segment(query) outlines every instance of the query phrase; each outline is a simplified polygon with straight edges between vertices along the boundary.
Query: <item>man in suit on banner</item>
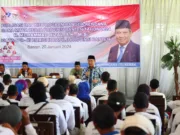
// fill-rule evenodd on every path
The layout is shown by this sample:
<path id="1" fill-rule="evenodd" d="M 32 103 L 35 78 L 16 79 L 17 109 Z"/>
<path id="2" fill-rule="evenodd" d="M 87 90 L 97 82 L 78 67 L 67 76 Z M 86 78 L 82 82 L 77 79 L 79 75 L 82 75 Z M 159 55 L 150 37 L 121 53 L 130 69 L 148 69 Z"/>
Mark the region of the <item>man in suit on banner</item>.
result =
<path id="1" fill-rule="evenodd" d="M 120 20 L 116 22 L 115 31 L 115 36 L 118 43 L 118 44 L 112 47 L 111 47 L 108 58 L 108 62 L 118 62 L 116 63 L 123 62 L 140 62 L 140 46 L 132 41 L 131 39 L 132 33 L 131 27 L 129 21 L 125 20 Z"/>

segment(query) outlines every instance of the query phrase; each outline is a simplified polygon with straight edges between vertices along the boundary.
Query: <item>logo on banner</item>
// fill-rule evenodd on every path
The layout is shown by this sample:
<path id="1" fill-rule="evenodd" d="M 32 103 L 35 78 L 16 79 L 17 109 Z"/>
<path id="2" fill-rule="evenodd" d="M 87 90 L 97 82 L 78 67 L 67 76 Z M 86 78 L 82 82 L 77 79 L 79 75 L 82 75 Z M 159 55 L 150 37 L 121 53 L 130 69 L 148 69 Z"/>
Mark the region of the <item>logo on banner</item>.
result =
<path id="1" fill-rule="evenodd" d="M 7 12 L 3 15 L 1 15 L 1 19 L 4 20 L 9 19 L 7 18 L 11 19 L 9 18 L 16 19 L 18 18 L 18 11 L 16 10 L 12 10 L 10 13 L 9 11 Z"/>

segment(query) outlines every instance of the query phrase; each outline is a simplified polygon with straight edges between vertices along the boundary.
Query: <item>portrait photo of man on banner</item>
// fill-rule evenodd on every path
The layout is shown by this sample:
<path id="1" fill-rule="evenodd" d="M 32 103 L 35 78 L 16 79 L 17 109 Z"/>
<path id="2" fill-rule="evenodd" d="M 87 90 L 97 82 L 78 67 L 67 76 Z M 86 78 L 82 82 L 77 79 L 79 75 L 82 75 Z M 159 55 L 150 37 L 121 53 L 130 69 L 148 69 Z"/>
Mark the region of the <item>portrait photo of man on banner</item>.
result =
<path id="1" fill-rule="evenodd" d="M 135 43 L 131 40 L 132 33 L 131 26 L 130 22 L 127 20 L 119 20 L 116 22 L 115 29 L 115 37 L 118 44 L 112 47 L 111 47 L 108 58 L 108 62 L 118 62 L 116 63 L 125 62 L 140 62 L 140 45 Z"/>

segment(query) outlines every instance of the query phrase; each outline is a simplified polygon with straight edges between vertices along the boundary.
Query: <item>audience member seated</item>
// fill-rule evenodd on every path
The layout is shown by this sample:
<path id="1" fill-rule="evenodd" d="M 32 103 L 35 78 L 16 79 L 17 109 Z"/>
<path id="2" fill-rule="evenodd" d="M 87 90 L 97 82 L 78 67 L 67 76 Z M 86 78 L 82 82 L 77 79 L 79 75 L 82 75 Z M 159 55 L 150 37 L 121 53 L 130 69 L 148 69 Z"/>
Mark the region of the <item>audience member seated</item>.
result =
<path id="1" fill-rule="evenodd" d="M 74 129 L 75 125 L 75 119 L 74 110 L 72 104 L 65 100 L 64 99 L 65 95 L 63 87 L 60 85 L 57 84 L 53 86 L 50 89 L 50 94 L 51 100 L 48 102 L 54 103 L 60 106 L 61 109 L 66 111 L 66 119 L 69 132 L 70 131 L 72 131 Z"/>
<path id="2" fill-rule="evenodd" d="M 45 77 L 40 77 L 36 80 L 43 83 L 46 89 L 47 102 L 49 99 L 50 101 L 50 95 L 48 91 L 48 89 L 49 83 L 47 78 Z"/>
<path id="3" fill-rule="evenodd" d="M 28 115 L 25 111 L 21 111 L 16 105 L 10 105 L 6 107 L 1 110 L 0 115 L 0 123 L 8 123 L 10 125 L 9 128 L 10 130 L 14 132 L 14 134 L 11 135 L 15 135 L 16 135 L 21 126 L 24 126 L 25 128 L 26 135 L 37 135 L 36 130 L 35 130 L 30 122 Z M 2 134 L 2 133 L 1 131 L 0 133 L 2 135 L 10 135 L 12 134 Z M 7 129 L 2 129 L 6 131 L 6 130 L 8 131 Z M 0 127 L 0 132 L 1 130 L 1 129 Z"/>
<path id="4" fill-rule="evenodd" d="M 74 106 L 80 107 L 80 114 L 81 118 L 83 118 L 85 122 L 87 120 L 89 116 L 88 112 L 88 108 L 87 104 L 83 102 L 77 98 L 78 88 L 76 84 L 71 84 L 69 87 L 69 93 L 68 97 L 67 94 L 64 99 L 69 102 Z"/>
<path id="5" fill-rule="evenodd" d="M 79 61 L 76 61 L 74 64 L 75 67 L 72 69 L 71 68 L 70 75 L 77 75 L 75 76 L 79 79 L 81 79 L 82 73 L 82 69 Z"/>
<path id="6" fill-rule="evenodd" d="M 106 95 L 102 97 L 99 98 L 97 102 L 97 104 L 99 104 L 99 100 L 107 100 L 109 95 L 112 93 L 117 91 L 117 81 L 115 80 L 109 80 L 107 84 L 107 88 L 106 88 L 108 92 L 108 95 Z"/>
<path id="7" fill-rule="evenodd" d="M 150 92 L 150 87 L 146 84 L 142 84 L 138 86 L 137 91 L 136 93 L 141 92 L 145 93 L 148 97 L 149 100 Z M 160 115 L 159 111 L 157 107 L 150 103 L 149 103 L 148 107 L 146 111 L 152 113 L 153 113 L 159 117 L 160 118 L 161 118 Z M 126 112 L 135 112 L 135 109 L 132 103 L 130 106 L 126 108 Z"/>
<path id="8" fill-rule="evenodd" d="M 180 133 L 180 124 L 179 124 L 176 129 L 174 133 L 168 134 L 171 135 L 179 135 Z"/>
<path id="9" fill-rule="evenodd" d="M 108 100 L 109 95 L 112 93 L 117 91 L 117 81 L 112 79 L 108 81 L 107 86 L 108 95 L 106 95 L 102 97 L 99 98 L 97 102 L 97 106 L 98 105 L 100 100 Z M 123 120 L 126 116 L 125 108 L 124 110 L 123 108 L 121 115 L 121 116 Z"/>
<path id="10" fill-rule="evenodd" d="M 90 101 L 91 101 L 91 109 L 94 110 L 96 106 L 96 101 L 94 97 L 89 95 L 90 91 L 90 87 L 88 82 L 80 82 L 78 86 L 78 92 L 77 96 L 80 100 L 85 101 L 83 100 Z"/>
<path id="11" fill-rule="evenodd" d="M 150 81 L 150 85 L 151 89 L 150 95 L 155 96 L 162 96 L 164 98 L 165 102 L 165 111 L 167 109 L 166 96 L 162 93 L 158 92 L 158 90 L 157 90 L 159 86 L 159 81 L 157 79 L 153 79 Z"/>
<path id="12" fill-rule="evenodd" d="M 72 98 L 74 97 L 69 96 L 70 92 L 69 81 L 68 80 L 64 78 L 61 78 L 57 80 L 55 84 L 61 85 L 63 87 L 65 95 L 64 100 L 65 100 L 69 102 L 75 107 L 78 106 L 76 107 L 80 107 L 80 115 L 82 119 L 85 113 L 83 108 L 81 104 L 81 102 L 78 98 L 78 101 L 77 98 Z M 76 93 L 77 94 L 76 90 L 78 90 L 78 89 L 76 85 L 75 86 L 73 85 L 75 87 L 74 90 L 72 86 L 71 89 L 71 94 Z M 75 89 L 76 87 L 77 89 Z M 86 113 L 88 113 L 87 111 Z"/>
<path id="13" fill-rule="evenodd" d="M 12 79 L 11 81 L 11 76 L 8 74 L 7 74 L 3 76 L 3 82 L 5 89 L 4 90 L 4 94 L 7 94 L 8 87 L 11 85 Z"/>
<path id="14" fill-rule="evenodd" d="M 30 106 L 26 109 L 26 112 L 28 112 L 28 114 L 35 114 L 37 111 L 37 114 L 43 114 L 56 115 L 56 121 L 57 131 L 57 135 L 59 135 L 64 134 L 67 130 L 67 123 L 64 116 L 62 109 L 56 104 L 52 103 L 48 103 L 46 100 L 47 96 L 46 95 L 46 88 L 45 88 L 43 83 L 41 82 L 37 82 L 31 86 L 29 90 L 29 94 L 32 99 L 33 99 L 35 104 Z M 38 109 L 41 108 L 40 110 Z"/>
<path id="15" fill-rule="evenodd" d="M 116 118 L 115 118 L 113 109 L 111 108 L 107 105 L 98 105 L 93 111 L 92 115 L 92 119 L 95 129 L 98 130 L 99 134 L 102 135 L 118 135 L 120 134 L 118 130 L 117 132 L 114 127 L 114 126 L 116 122 Z M 119 126 L 120 128 L 120 125 Z"/>
<path id="16" fill-rule="evenodd" d="M 7 74 L 11 76 L 10 70 L 4 67 L 6 66 L 4 64 L 0 64 L 0 76 L 6 75 Z"/>
<path id="17" fill-rule="evenodd" d="M 28 93 L 27 89 L 28 91 L 27 87 L 28 89 L 28 85 L 26 81 L 21 79 L 17 81 L 16 81 L 15 85 L 16 85 L 18 91 L 18 95 L 17 100 L 19 100 L 20 102 L 21 98 L 28 97 L 29 97 Z"/>
<path id="18" fill-rule="evenodd" d="M 121 135 L 153 135 L 155 134 L 155 130 L 153 125 L 151 121 L 144 116 L 142 115 L 136 114 L 132 116 L 128 116 L 125 120 L 121 131 Z"/>
<path id="19" fill-rule="evenodd" d="M 109 95 L 108 102 L 107 104 L 113 109 L 115 118 L 117 119 L 116 121 L 116 125 L 115 123 L 114 127 L 116 131 L 120 131 L 122 127 L 123 123 L 123 121 L 119 119 L 118 118 L 118 117 L 123 109 L 124 109 L 126 104 L 126 100 L 124 94 L 120 92 L 116 92 L 112 93 Z M 88 135 L 99 135 L 98 131 L 95 128 L 93 124 L 93 122 L 90 122 L 87 127 L 86 130 L 85 134 Z"/>
<path id="20" fill-rule="evenodd" d="M 108 81 L 110 78 L 110 74 L 106 71 L 102 73 L 101 76 L 101 84 L 98 85 L 93 88 L 90 94 L 91 95 L 108 95 L 107 89 L 106 91 Z"/>
<path id="21" fill-rule="evenodd" d="M 7 101 L 2 99 L 3 91 L 4 91 L 4 87 L 2 83 L 0 83 L 0 106 L 6 106 L 10 105 L 8 101 L 7 103 Z"/>
<path id="22" fill-rule="evenodd" d="M 17 100 L 16 100 L 18 95 L 18 91 L 16 86 L 14 85 L 10 85 L 7 92 L 8 96 L 7 101 L 11 104 L 15 103 L 15 104 L 19 105 L 20 102 Z"/>
<path id="23" fill-rule="evenodd" d="M 147 111 L 146 111 L 148 107 L 149 103 L 148 98 L 146 94 L 142 92 L 139 92 L 135 95 L 134 100 L 134 101 L 133 105 L 136 111 L 136 114 L 139 114 L 144 116 L 148 118 L 148 119 L 152 119 L 156 120 L 156 128 L 157 130 L 156 135 L 161 135 L 162 124 L 161 120 L 158 116 L 150 114 L 151 113 L 147 113 Z"/>
<path id="24" fill-rule="evenodd" d="M 31 80 L 29 79 L 25 79 L 25 81 L 26 81 L 28 85 L 28 90 L 32 84 Z"/>
<path id="25" fill-rule="evenodd" d="M 28 62 L 23 62 L 22 65 L 22 67 L 19 71 L 18 76 L 24 75 L 22 76 L 30 78 L 32 77 L 32 69 L 28 67 Z"/>

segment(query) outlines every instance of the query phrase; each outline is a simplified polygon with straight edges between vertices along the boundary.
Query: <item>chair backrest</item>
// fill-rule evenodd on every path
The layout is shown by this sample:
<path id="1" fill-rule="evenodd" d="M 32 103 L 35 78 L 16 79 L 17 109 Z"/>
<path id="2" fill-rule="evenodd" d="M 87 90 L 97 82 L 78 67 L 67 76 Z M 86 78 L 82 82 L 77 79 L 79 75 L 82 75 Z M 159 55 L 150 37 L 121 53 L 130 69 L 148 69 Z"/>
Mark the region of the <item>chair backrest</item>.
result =
<path id="1" fill-rule="evenodd" d="M 3 94 L 2 97 L 3 100 L 6 100 L 8 96 L 8 94 Z"/>
<path id="2" fill-rule="evenodd" d="M 52 122 L 39 121 L 37 122 L 32 122 L 33 127 L 35 128 L 38 135 L 54 135 L 55 134 L 54 127 L 54 123 Z"/>
<path id="3" fill-rule="evenodd" d="M 81 120 L 80 115 L 80 107 L 72 107 L 74 108 L 75 120 L 75 127 L 79 128 L 80 129 Z"/>
<path id="4" fill-rule="evenodd" d="M 38 75 L 36 73 L 32 73 L 32 78 L 38 78 Z"/>
<path id="5" fill-rule="evenodd" d="M 91 95 L 95 98 L 96 102 L 96 104 L 99 98 L 105 96 L 103 95 Z"/>
<path id="6" fill-rule="evenodd" d="M 56 124 L 56 116 L 54 115 L 47 115 L 35 114 L 37 115 L 30 114 L 30 121 L 33 122 L 53 122 L 54 124 L 53 123 L 54 128 L 53 126 L 54 131 L 54 135 L 57 135 Z"/>
<path id="7" fill-rule="evenodd" d="M 60 76 L 60 74 L 58 73 L 50 73 L 49 76 Z"/>
<path id="8" fill-rule="evenodd" d="M 173 101 L 178 100 L 180 100 L 180 96 L 173 96 Z"/>
<path id="9" fill-rule="evenodd" d="M 162 125 L 162 132 L 164 129 L 164 118 L 165 114 L 164 116 L 165 108 L 165 98 L 164 100 L 163 96 L 150 96 L 149 100 L 150 102 L 151 103 L 157 107 L 159 111 L 161 117 Z"/>
<path id="10" fill-rule="evenodd" d="M 88 111 L 89 117 L 85 122 L 86 126 L 91 120 L 92 122 L 92 113 L 91 100 L 80 100 L 87 104 L 88 107 Z"/>

